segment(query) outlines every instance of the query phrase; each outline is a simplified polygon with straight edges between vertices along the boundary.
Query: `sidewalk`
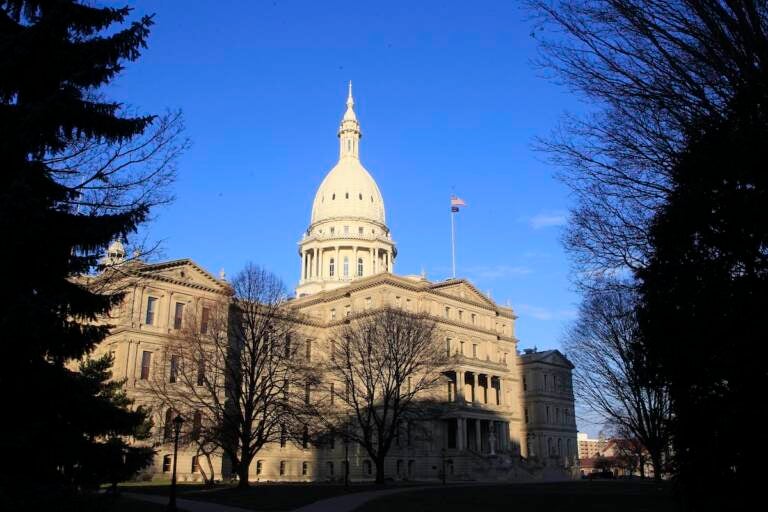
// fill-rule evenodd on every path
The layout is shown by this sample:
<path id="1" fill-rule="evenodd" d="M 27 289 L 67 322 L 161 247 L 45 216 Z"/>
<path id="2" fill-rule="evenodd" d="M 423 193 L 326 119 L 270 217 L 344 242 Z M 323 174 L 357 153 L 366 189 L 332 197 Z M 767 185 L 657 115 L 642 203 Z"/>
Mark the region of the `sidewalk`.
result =
<path id="1" fill-rule="evenodd" d="M 406 486 L 397 488 L 349 494 L 326 499 L 315 502 L 294 510 L 293 512 L 351 512 L 365 503 L 372 500 L 380 497 L 398 493 L 416 491 L 431 488 L 435 486 L 418 486 L 410 487 Z"/>
<path id="2" fill-rule="evenodd" d="M 208 502 L 176 498 L 177 509 L 187 512 L 255 512 L 252 510 L 234 507 Z M 122 491 L 121 495 L 138 501 L 142 501 L 166 505 L 168 502 L 168 496 L 144 494 L 138 493 L 126 492 Z"/>

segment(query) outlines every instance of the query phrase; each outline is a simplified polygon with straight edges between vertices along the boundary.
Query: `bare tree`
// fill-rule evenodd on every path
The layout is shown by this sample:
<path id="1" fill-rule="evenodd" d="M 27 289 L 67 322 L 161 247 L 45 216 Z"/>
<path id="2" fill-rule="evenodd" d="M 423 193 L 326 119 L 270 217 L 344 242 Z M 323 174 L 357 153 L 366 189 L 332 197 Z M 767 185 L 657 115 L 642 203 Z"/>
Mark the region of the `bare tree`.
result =
<path id="1" fill-rule="evenodd" d="M 306 408 L 318 429 L 344 438 L 346 442 L 358 443 L 368 454 L 375 464 L 376 483 L 383 483 L 385 458 L 404 427 L 415 425 L 432 417 L 435 411 L 432 391 L 442 378 L 441 369 L 444 364 L 444 353 L 439 347 L 435 323 L 427 314 L 416 314 L 390 307 L 365 314 L 345 324 L 334 333 L 328 358 L 319 368 L 318 382 L 324 380 L 324 392 L 311 401 L 307 401 Z"/>
<path id="2" fill-rule="evenodd" d="M 595 413 L 629 437 L 635 439 L 649 451 L 656 479 L 661 477 L 663 456 L 670 443 L 669 421 L 671 416 L 670 400 L 667 385 L 649 380 L 645 358 L 638 344 L 639 330 L 635 313 L 635 299 L 629 289 L 615 286 L 608 286 L 589 293 L 581 306 L 579 319 L 569 333 L 565 343 L 568 356 L 575 365 L 574 376 L 574 391 L 578 398 Z"/>
<path id="3" fill-rule="evenodd" d="M 623 269 L 635 270 L 646 266 L 649 254 L 649 223 L 670 191 L 670 174 L 689 135 L 695 130 L 699 119 L 721 120 L 731 99 L 746 77 L 760 73 L 760 47 L 768 6 L 765 2 L 703 0 L 527 0 L 536 23 L 534 34 L 542 43 L 538 65 L 594 107 L 590 115 L 566 117 L 561 127 L 549 138 L 539 144 L 562 169 L 561 176 L 573 191 L 576 199 L 565 240 L 580 276 L 580 284 L 592 285 L 605 282 L 593 278 L 613 275 Z"/>
<path id="4" fill-rule="evenodd" d="M 184 330 L 167 348 L 166 371 L 153 381 L 151 388 L 156 399 L 168 410 L 178 411 L 190 418 L 198 431 L 198 448 L 204 452 L 219 447 L 229 457 L 238 476 L 240 487 L 247 487 L 250 463 L 264 444 L 278 441 L 286 428 L 295 432 L 292 409 L 293 400 L 289 384 L 296 376 L 296 367 L 292 362 L 295 349 L 290 342 L 298 324 L 297 317 L 287 305 L 287 294 L 283 283 L 273 274 L 250 263 L 231 281 L 232 297 L 215 304 L 209 304 L 198 312 L 195 323 Z"/>

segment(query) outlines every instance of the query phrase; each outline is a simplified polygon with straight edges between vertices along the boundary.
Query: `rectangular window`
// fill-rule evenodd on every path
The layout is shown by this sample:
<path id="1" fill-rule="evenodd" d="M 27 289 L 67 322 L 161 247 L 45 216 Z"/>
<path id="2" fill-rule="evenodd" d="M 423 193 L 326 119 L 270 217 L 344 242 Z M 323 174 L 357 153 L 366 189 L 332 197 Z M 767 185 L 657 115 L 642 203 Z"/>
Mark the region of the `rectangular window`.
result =
<path id="1" fill-rule="evenodd" d="M 140 380 L 146 380 L 149 378 L 151 366 L 152 352 L 148 351 L 143 351 L 142 354 Z"/>
<path id="2" fill-rule="evenodd" d="M 192 473 L 196 473 L 200 471 L 199 465 L 199 461 L 198 456 L 193 456 L 192 458 L 191 471 Z"/>
<path id="3" fill-rule="evenodd" d="M 286 446 L 287 440 L 287 430 L 284 424 L 281 426 L 280 441 L 280 447 L 283 448 Z"/>
<path id="4" fill-rule="evenodd" d="M 169 383 L 175 383 L 177 380 L 179 361 L 179 355 L 172 355 L 170 361 L 170 368 Z"/>
<path id="5" fill-rule="evenodd" d="M 308 461 L 307 463 L 306 461 L 302 463 L 302 475 L 306 476 L 308 473 Z"/>
<path id="6" fill-rule="evenodd" d="M 336 341 L 331 339 L 330 344 L 330 360 L 333 361 L 337 358 L 335 358 L 336 348 Z"/>
<path id="7" fill-rule="evenodd" d="M 476 316 L 473 312 L 471 315 L 471 323 L 474 325 L 476 322 Z"/>
<path id="8" fill-rule="evenodd" d="M 330 404 L 332 405 L 334 404 L 335 394 L 335 385 L 332 381 L 330 384 Z"/>
<path id="9" fill-rule="evenodd" d="M 372 305 L 372 301 L 371 297 L 366 297 L 365 302 L 366 306 L 366 309 L 370 309 Z"/>
<path id="10" fill-rule="evenodd" d="M 473 344 L 472 349 L 472 354 L 473 358 L 477 358 L 478 356 L 478 346 L 477 344 Z"/>
<path id="11" fill-rule="evenodd" d="M 286 465 L 286 461 L 280 461 L 279 466 L 279 474 L 282 476 L 286 475 L 285 474 Z"/>
<path id="12" fill-rule="evenodd" d="M 446 340 L 446 354 L 449 358 L 451 355 L 451 340 L 452 339 L 448 338 Z"/>
<path id="13" fill-rule="evenodd" d="M 463 357 L 465 353 L 464 350 L 464 341 L 460 341 L 460 353 Z"/>
<path id="14" fill-rule="evenodd" d="M 154 297 L 147 297 L 147 305 L 145 323 L 148 325 L 154 325 L 155 314 L 156 310 L 157 304 L 158 299 Z"/>
<path id="15" fill-rule="evenodd" d="M 200 332 L 203 334 L 207 334 L 208 330 L 208 326 L 210 318 L 210 308 L 206 307 L 203 307 L 201 317 Z"/>
<path id="16" fill-rule="evenodd" d="M 336 311 L 335 309 L 331 309 L 330 312 L 330 316 L 331 320 L 334 320 L 336 317 Z"/>
<path id="17" fill-rule="evenodd" d="M 524 391 L 528 391 L 527 380 L 526 376 L 523 376 L 523 387 Z"/>
<path id="18" fill-rule="evenodd" d="M 305 357 L 307 361 L 311 361 L 312 353 L 312 340 L 307 339 L 309 340 L 306 340 L 305 351 Z"/>
<path id="19" fill-rule="evenodd" d="M 183 316 L 185 304 L 180 302 L 176 302 L 175 306 L 174 323 L 174 329 L 181 329 L 183 321 Z"/>
<path id="20" fill-rule="evenodd" d="M 446 318 L 450 318 L 450 308 L 446 306 L 444 312 L 444 317 Z"/>
<path id="21" fill-rule="evenodd" d="M 346 317 L 350 316 L 351 312 L 351 308 L 350 305 L 346 305 L 345 308 L 345 317 Z"/>
<path id="22" fill-rule="evenodd" d="M 256 466 L 256 473 L 257 475 L 261 475 L 263 471 L 263 462 L 262 460 L 258 460 Z"/>
<path id="23" fill-rule="evenodd" d="M 463 312 L 464 311 L 460 310 L 458 312 L 458 319 L 461 321 L 463 318 Z"/>
<path id="24" fill-rule="evenodd" d="M 198 386 L 202 386 L 205 381 L 205 360 L 201 357 L 198 362 L 198 366 L 197 377 L 196 382 Z"/>
<path id="25" fill-rule="evenodd" d="M 548 406 L 546 406 L 546 421 L 548 425 L 550 422 L 550 407 Z"/>

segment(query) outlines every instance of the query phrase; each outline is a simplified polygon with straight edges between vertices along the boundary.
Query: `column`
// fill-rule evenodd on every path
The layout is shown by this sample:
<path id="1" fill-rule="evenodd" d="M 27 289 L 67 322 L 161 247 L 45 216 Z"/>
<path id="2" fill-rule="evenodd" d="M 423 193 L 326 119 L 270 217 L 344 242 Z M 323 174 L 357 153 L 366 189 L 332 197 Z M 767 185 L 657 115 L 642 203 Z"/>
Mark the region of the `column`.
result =
<path id="1" fill-rule="evenodd" d="M 472 397 L 472 402 L 474 403 L 479 401 L 477 396 L 478 380 L 478 376 L 477 372 L 472 372 L 472 394 L 471 399 Z"/>
<path id="2" fill-rule="evenodd" d="M 352 276 L 353 276 L 357 277 L 358 263 L 357 265 L 358 259 L 358 246 L 353 246 L 353 269 Z"/>
<path id="3" fill-rule="evenodd" d="M 372 250 L 372 262 L 373 260 L 372 268 L 372 272 L 375 273 L 377 272 L 377 248 L 373 247 Z"/>
<path id="4" fill-rule="evenodd" d="M 342 267 L 341 263 L 339 259 L 339 248 L 337 245 L 335 248 L 335 277 L 334 275 L 335 280 L 339 280 L 340 279 L 340 275 L 342 271 Z"/>
<path id="5" fill-rule="evenodd" d="M 464 372 L 460 370 L 456 370 L 456 394 L 457 402 L 462 403 L 465 401 L 465 387 L 464 380 L 465 376 Z"/>
<path id="6" fill-rule="evenodd" d="M 498 389 L 497 393 L 498 399 L 498 404 L 502 406 L 505 405 L 504 400 L 504 395 L 503 380 L 501 376 L 499 376 L 498 378 L 497 376 L 498 385 Z"/>
<path id="7" fill-rule="evenodd" d="M 306 279 L 306 252 L 302 250 L 300 253 L 301 255 L 302 264 L 301 279 L 304 280 Z"/>
<path id="8" fill-rule="evenodd" d="M 457 432 L 456 437 L 457 435 L 456 448 L 459 450 L 463 450 L 465 446 L 466 440 L 465 427 L 464 423 L 465 419 L 460 417 L 455 420 L 457 420 Z"/>
<path id="9" fill-rule="evenodd" d="M 320 279 L 324 278 L 323 277 L 323 257 L 322 259 L 323 253 L 322 248 L 318 248 L 317 269 L 317 277 Z"/>
<path id="10" fill-rule="evenodd" d="M 475 419 L 475 435 L 476 451 L 481 452 L 482 445 L 481 442 L 481 420 L 479 419 Z"/>

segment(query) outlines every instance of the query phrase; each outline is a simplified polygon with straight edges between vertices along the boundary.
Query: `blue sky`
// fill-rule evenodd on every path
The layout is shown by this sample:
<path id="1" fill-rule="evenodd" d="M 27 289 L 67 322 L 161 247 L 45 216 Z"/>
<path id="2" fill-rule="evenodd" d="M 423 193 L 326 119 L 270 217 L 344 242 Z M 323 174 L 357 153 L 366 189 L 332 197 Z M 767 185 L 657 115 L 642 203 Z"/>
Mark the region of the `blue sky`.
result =
<path id="1" fill-rule="evenodd" d="M 362 127 L 361 160 L 379 184 L 385 200 L 388 223 L 398 246 L 397 274 L 414 274 L 424 269 L 431 280 L 445 279 L 451 273 L 449 195 L 454 192 L 470 205 L 457 216 L 457 271 L 502 304 L 509 302 L 518 314 L 517 331 L 521 347 L 558 348 L 564 326 L 574 317 L 577 299 L 569 280 L 569 263 L 559 242 L 569 200 L 566 188 L 553 177 L 554 170 L 532 148 L 534 137 L 548 135 L 564 111 L 579 112 L 584 108 L 568 91 L 547 80 L 529 63 L 537 51 L 530 24 L 517 2 L 421 2 L 247 1 L 133 2 L 137 14 L 157 13 L 148 49 L 107 91 L 111 97 L 151 113 L 181 107 L 194 146 L 180 160 L 175 202 L 154 212 L 155 220 L 144 229 L 150 238 L 162 240 L 164 258 L 190 257 L 215 274 L 222 268 L 232 275 L 249 260 L 275 271 L 292 289 L 299 277 L 297 242 L 308 224 L 315 190 L 337 159 L 336 129 L 344 110 L 347 80 L 353 79 L 357 113 Z"/>

